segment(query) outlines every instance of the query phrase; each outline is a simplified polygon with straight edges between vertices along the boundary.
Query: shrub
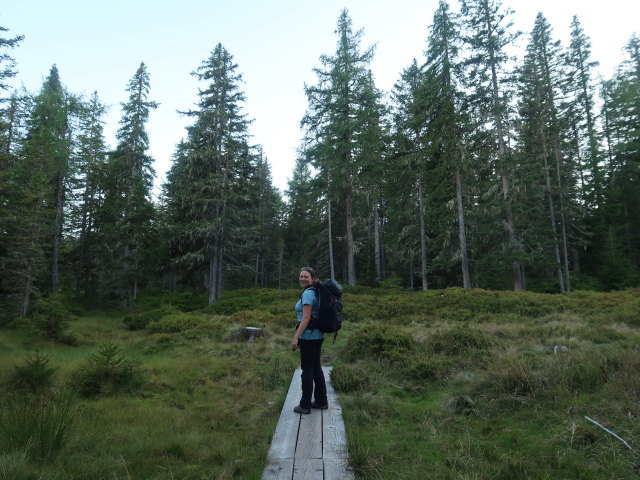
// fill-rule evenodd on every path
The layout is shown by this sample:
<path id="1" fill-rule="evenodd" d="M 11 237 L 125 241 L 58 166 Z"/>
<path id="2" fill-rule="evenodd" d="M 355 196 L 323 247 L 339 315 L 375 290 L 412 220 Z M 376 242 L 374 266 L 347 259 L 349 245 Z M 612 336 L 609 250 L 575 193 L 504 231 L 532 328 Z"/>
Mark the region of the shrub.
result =
<path id="1" fill-rule="evenodd" d="M 224 298 L 210 305 L 203 310 L 208 313 L 212 313 L 224 315 L 229 315 L 236 312 L 244 310 L 257 310 L 261 302 L 259 296 L 237 296 L 239 297 Z"/>
<path id="2" fill-rule="evenodd" d="M 10 380 L 10 384 L 19 389 L 24 389 L 32 392 L 36 392 L 42 390 L 51 386 L 53 372 L 54 374 L 58 367 L 50 367 L 48 356 L 40 352 L 36 351 L 33 355 L 27 356 L 23 365 L 15 366 L 15 370 Z"/>
<path id="3" fill-rule="evenodd" d="M 176 333 L 195 328 L 202 323 L 202 317 L 193 314 L 185 313 L 178 313 L 165 316 L 157 320 L 150 322 L 146 327 L 146 331 L 153 333 Z"/>
<path id="4" fill-rule="evenodd" d="M 466 353 L 475 350 L 480 350 L 485 349 L 493 345 L 493 340 L 482 332 L 464 327 L 457 327 L 452 329 L 435 333 L 428 339 L 427 345 L 431 352 L 448 356 L 454 356 Z"/>
<path id="5" fill-rule="evenodd" d="M 62 302 L 60 298 L 55 297 L 43 297 L 38 299 L 34 308 L 31 314 L 31 318 L 35 325 L 46 337 L 60 342 L 65 344 L 72 345 L 76 344 L 76 339 L 66 331 L 68 319 L 72 317 L 72 315 Z"/>
<path id="6" fill-rule="evenodd" d="M 51 400 L 23 398 L 19 400 L 15 397 L 7 398 L 0 412 L 0 451 L 5 452 L 14 452 L 25 451 L 30 458 L 37 460 L 48 460 L 56 456 L 63 447 L 67 443 L 77 410 L 74 406 L 73 396 L 69 393 L 64 393 Z"/>
<path id="7" fill-rule="evenodd" d="M 346 346 L 346 355 L 347 359 L 354 360 L 365 358 L 381 359 L 393 362 L 402 362 L 408 360 L 411 353 L 415 351 L 415 342 L 412 336 L 396 327 L 390 326 L 374 326 L 363 328 L 348 338 Z"/>
<path id="8" fill-rule="evenodd" d="M 96 354 L 91 354 L 87 366 L 78 371 L 71 383 L 84 396 L 106 395 L 118 392 L 130 392 L 142 384 L 140 371 L 136 362 L 122 355 L 120 346 L 113 343 L 107 343 L 102 345 Z"/>
<path id="9" fill-rule="evenodd" d="M 162 307 L 140 314 L 129 315 L 122 320 L 129 330 L 142 330 L 146 328 L 149 323 L 158 321 L 165 316 L 178 313 L 178 309 L 170 305 L 163 305 Z"/>
<path id="10" fill-rule="evenodd" d="M 334 367 L 331 372 L 331 382 L 336 391 L 341 392 L 348 393 L 367 390 L 371 382 L 370 376 L 366 370 L 350 364 L 342 364 Z"/>
<path id="11" fill-rule="evenodd" d="M 439 357 L 432 357 L 419 359 L 409 362 L 406 369 L 407 375 L 412 379 L 420 381 L 442 379 L 448 375 L 453 366 L 450 359 L 446 359 Z"/>

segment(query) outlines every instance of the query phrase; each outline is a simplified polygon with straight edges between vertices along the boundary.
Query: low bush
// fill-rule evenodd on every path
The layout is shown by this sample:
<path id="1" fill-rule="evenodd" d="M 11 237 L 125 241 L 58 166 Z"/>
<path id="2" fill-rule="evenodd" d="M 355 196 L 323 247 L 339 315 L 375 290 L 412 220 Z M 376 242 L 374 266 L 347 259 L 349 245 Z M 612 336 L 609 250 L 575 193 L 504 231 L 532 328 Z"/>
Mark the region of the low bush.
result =
<path id="1" fill-rule="evenodd" d="M 132 314 L 124 318 L 123 321 L 129 330 L 142 330 L 146 328 L 149 323 L 158 321 L 164 317 L 173 314 L 179 313 L 178 309 L 171 305 L 163 305 L 162 307 L 139 314 Z"/>
<path id="2" fill-rule="evenodd" d="M 423 381 L 428 380 L 439 380 L 448 376 L 455 366 L 451 360 L 440 356 L 432 356 L 430 357 L 419 358 L 409 362 L 405 370 L 409 378 L 413 380 Z"/>
<path id="3" fill-rule="evenodd" d="M 130 392 L 142 385 L 142 377 L 137 362 L 123 355 L 119 344 L 107 343 L 100 347 L 97 353 L 90 355 L 87 365 L 76 372 L 70 383 L 80 394 L 87 396 L 108 395 L 120 392 Z"/>
<path id="4" fill-rule="evenodd" d="M 455 356 L 467 353 L 473 351 L 486 349 L 490 347 L 495 343 L 492 338 L 480 331 L 464 327 L 455 327 L 448 330 L 436 332 L 427 339 L 427 347 L 431 352 L 447 356 Z"/>
<path id="5" fill-rule="evenodd" d="M 52 377 L 58 367 L 49 367 L 49 359 L 47 355 L 37 351 L 31 355 L 27 356 L 23 364 L 14 366 L 15 370 L 9 381 L 10 385 L 19 390 L 26 390 L 32 392 L 40 391 L 50 387 L 52 383 Z"/>
<path id="6" fill-rule="evenodd" d="M 371 378 L 368 372 L 363 368 L 349 364 L 341 364 L 334 367 L 331 372 L 331 382 L 336 391 L 344 393 L 349 393 L 365 391 L 370 387 L 371 382 Z"/>
<path id="7" fill-rule="evenodd" d="M 146 331 L 153 333 L 177 333 L 196 328 L 204 322 L 203 316 L 189 313 L 181 313 L 170 314 L 149 323 L 146 327 Z"/>
<path id="8" fill-rule="evenodd" d="M 46 337 L 64 344 L 75 345 L 78 341 L 67 330 L 67 325 L 68 321 L 73 315 L 63 303 L 61 299 L 55 296 L 50 297 L 42 297 L 38 299 L 30 315 L 30 317 L 34 324 Z"/>
<path id="9" fill-rule="evenodd" d="M 347 359 L 353 361 L 358 359 L 365 358 L 395 362 L 403 362 L 408 360 L 410 355 L 415 351 L 416 344 L 412 336 L 397 327 L 385 325 L 369 326 L 361 328 L 358 332 L 348 338 L 345 350 L 345 355 Z"/>

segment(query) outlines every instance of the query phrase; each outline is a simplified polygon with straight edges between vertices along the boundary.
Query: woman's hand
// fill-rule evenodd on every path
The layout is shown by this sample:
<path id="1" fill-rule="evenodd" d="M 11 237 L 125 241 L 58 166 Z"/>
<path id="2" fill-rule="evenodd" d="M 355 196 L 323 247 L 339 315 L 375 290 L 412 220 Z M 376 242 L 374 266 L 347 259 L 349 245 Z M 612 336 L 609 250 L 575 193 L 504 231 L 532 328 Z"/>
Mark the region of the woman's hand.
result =
<path id="1" fill-rule="evenodd" d="M 292 351 L 298 350 L 296 349 L 299 348 L 298 341 L 298 339 L 296 338 L 294 338 L 292 342 L 291 347 Z"/>

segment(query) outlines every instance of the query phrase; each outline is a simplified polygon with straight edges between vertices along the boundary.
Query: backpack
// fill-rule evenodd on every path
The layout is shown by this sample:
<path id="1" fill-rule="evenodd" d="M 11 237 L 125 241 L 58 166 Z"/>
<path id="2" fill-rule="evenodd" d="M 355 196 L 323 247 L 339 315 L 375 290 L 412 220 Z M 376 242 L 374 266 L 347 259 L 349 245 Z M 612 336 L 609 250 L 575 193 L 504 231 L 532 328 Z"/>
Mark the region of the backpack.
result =
<path id="1" fill-rule="evenodd" d="M 323 282 L 318 282 L 314 288 L 318 304 L 318 318 L 312 318 L 312 325 L 308 328 L 314 328 L 319 330 L 323 333 L 334 333 L 334 343 L 338 331 L 341 327 L 342 319 L 342 294 L 343 288 L 338 282 L 332 279 L 329 279 Z"/>

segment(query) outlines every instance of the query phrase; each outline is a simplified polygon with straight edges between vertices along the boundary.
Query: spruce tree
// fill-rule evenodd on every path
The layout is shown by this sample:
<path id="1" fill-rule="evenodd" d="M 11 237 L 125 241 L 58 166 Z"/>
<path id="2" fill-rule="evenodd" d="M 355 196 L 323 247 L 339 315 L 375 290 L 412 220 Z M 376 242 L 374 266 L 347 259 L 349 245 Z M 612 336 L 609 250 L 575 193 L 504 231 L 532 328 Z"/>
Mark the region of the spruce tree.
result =
<path id="1" fill-rule="evenodd" d="M 23 317 L 28 312 L 32 294 L 43 289 L 54 293 L 58 290 L 60 248 L 62 236 L 70 163 L 71 139 L 69 111 L 70 105 L 69 97 L 60 80 L 58 70 L 54 64 L 39 94 L 34 98 L 33 107 L 27 123 L 27 133 L 12 169 L 11 183 L 14 191 L 12 210 L 13 218 L 4 267 L 12 280 L 9 288 L 15 301 L 18 314 Z M 48 270 L 48 282 L 44 282 Z"/>
<path id="2" fill-rule="evenodd" d="M 444 206 L 438 213 L 434 212 L 438 217 L 440 240 L 443 246 L 451 244 L 452 240 L 451 235 L 457 230 L 458 246 L 456 253 L 447 253 L 444 248 L 440 254 L 440 264 L 449 266 L 451 262 L 459 262 L 462 274 L 463 288 L 471 288 L 465 220 L 466 212 L 466 181 L 469 174 L 469 158 L 465 138 L 468 133 L 469 124 L 465 107 L 466 101 L 462 88 L 463 66 L 459 59 L 460 37 L 455 15 L 450 12 L 448 3 L 441 0 L 434 16 L 429 37 L 429 47 L 426 52 L 425 75 L 425 99 L 428 118 L 427 127 L 426 150 L 434 163 L 434 167 L 430 181 L 431 188 L 435 193 L 434 203 Z M 445 205 L 455 205 L 455 222 L 457 229 L 450 229 L 453 223 L 448 216 L 448 210 Z"/>
<path id="3" fill-rule="evenodd" d="M 152 180 L 155 174 L 152 165 L 153 160 L 147 153 L 149 143 L 146 126 L 151 110 L 157 108 L 157 103 L 149 99 L 150 83 L 146 65 L 142 62 L 127 86 L 129 97 L 127 102 L 122 104 L 123 114 L 117 134 L 117 147 L 111 154 L 101 179 L 101 183 L 105 198 L 97 214 L 97 218 L 102 256 L 101 289 L 105 293 L 117 295 L 120 300 L 128 303 L 136 300 L 141 286 L 148 277 L 145 267 L 148 250 L 154 241 L 153 236 L 153 223 L 154 209 L 151 199 Z"/>
<path id="4" fill-rule="evenodd" d="M 424 73 L 415 60 L 403 71 L 399 80 L 395 85 L 392 93 L 394 102 L 393 119 L 392 151 L 388 185 L 391 214 L 388 220 L 395 231 L 393 252 L 409 266 L 409 284 L 413 283 L 413 265 L 415 257 L 420 259 L 419 275 L 421 282 L 421 289 L 427 291 L 429 286 L 427 274 L 428 270 L 426 208 L 428 195 L 425 189 L 428 167 L 424 144 L 426 136 L 427 114 L 425 100 L 425 82 Z M 409 196 L 404 189 L 405 185 L 410 185 Z M 418 231 L 415 222 L 416 214 L 418 218 Z M 415 239 L 420 240 L 417 245 Z"/>
<path id="5" fill-rule="evenodd" d="M 509 59 L 506 53 L 507 48 L 513 45 L 518 35 L 512 32 L 511 10 L 502 8 L 500 0 L 462 0 L 462 16 L 467 32 L 465 39 L 471 53 L 466 62 L 469 67 L 468 87 L 472 92 L 472 101 L 480 116 L 475 127 L 479 130 L 485 130 L 489 124 L 488 131 L 483 132 L 483 141 L 488 144 L 488 148 L 482 149 L 485 157 L 481 159 L 496 175 L 489 180 L 500 185 L 499 189 L 488 187 L 488 191 L 501 191 L 502 219 L 485 218 L 481 221 L 506 225 L 506 240 L 492 238 L 490 243 L 499 250 L 500 254 L 508 256 L 501 261 L 507 260 L 510 265 L 513 288 L 516 292 L 524 290 L 523 271 L 520 260 L 523 248 L 519 235 L 514 210 L 514 194 L 512 188 L 513 160 L 508 143 L 507 119 L 508 107 L 507 94 L 510 88 L 508 83 L 509 73 L 504 70 Z"/>
<path id="6" fill-rule="evenodd" d="M 368 67 L 373 57 L 373 47 L 361 51 L 360 44 L 362 30 L 354 32 L 351 19 L 346 9 L 340 13 L 335 33 L 339 39 L 334 56 L 323 55 L 320 59 L 322 67 L 314 70 L 318 79 L 317 85 L 304 87 L 308 102 L 308 110 L 301 123 L 306 133 L 305 148 L 313 148 L 317 154 L 315 166 L 319 169 L 319 174 L 326 182 L 327 200 L 338 204 L 343 214 L 338 222 L 343 223 L 345 231 L 346 279 L 349 285 L 356 285 L 356 254 L 354 229 L 355 219 L 354 205 L 358 195 L 357 180 L 362 166 L 360 153 L 364 148 L 363 139 L 359 137 L 366 130 L 367 116 L 364 112 L 371 104 L 363 104 L 364 91 L 369 83 Z"/>
<path id="7" fill-rule="evenodd" d="M 176 153 L 166 186 L 167 203 L 172 225 L 172 249 L 177 267 L 186 277 L 191 273 L 198 273 L 202 267 L 206 266 L 209 305 L 219 299 L 223 288 L 225 265 L 225 255 L 239 229 L 244 225 L 242 215 L 247 193 L 247 169 L 251 170 L 253 163 L 248 152 L 248 120 L 241 110 L 245 97 L 240 88 L 242 77 L 237 71 L 238 66 L 233 61 L 233 56 L 219 43 L 194 74 L 205 86 L 199 90 L 198 109 L 186 112 L 194 121 L 187 129 L 187 137 Z"/>

